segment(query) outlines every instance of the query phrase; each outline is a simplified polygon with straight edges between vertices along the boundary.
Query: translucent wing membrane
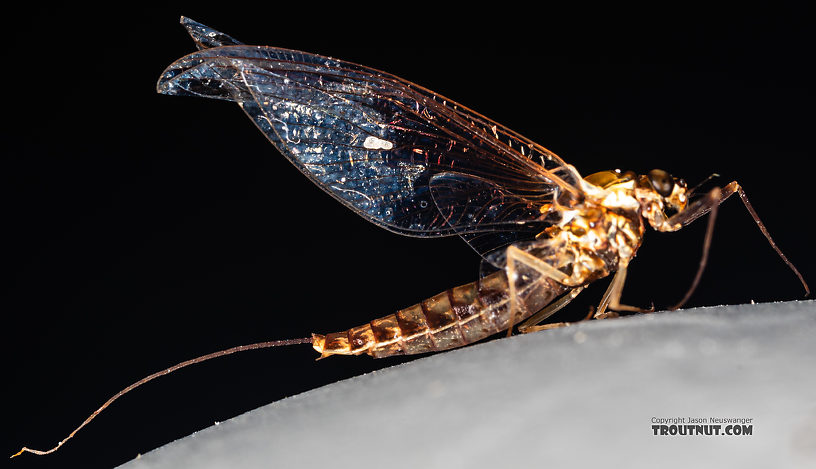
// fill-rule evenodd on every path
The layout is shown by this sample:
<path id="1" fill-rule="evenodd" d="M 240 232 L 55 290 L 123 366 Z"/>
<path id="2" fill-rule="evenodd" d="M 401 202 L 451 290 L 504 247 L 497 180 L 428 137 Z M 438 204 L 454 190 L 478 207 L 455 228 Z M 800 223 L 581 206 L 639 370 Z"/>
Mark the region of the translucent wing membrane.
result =
<path id="1" fill-rule="evenodd" d="M 431 193 L 436 206 L 449 226 L 456 228 L 463 227 L 459 234 L 474 250 L 482 256 L 520 240 L 531 239 L 548 225 L 555 214 L 542 214 L 540 200 L 528 199 L 521 195 L 513 193 L 490 181 L 480 178 L 457 173 L 442 173 L 434 176 L 430 182 Z M 479 227 L 479 230 L 471 230 L 470 227 Z"/>
<path id="2" fill-rule="evenodd" d="M 199 50 L 208 48 L 232 45 L 242 45 L 244 44 L 228 35 L 185 17 L 181 17 L 181 22 L 195 42 Z"/>
<path id="3" fill-rule="evenodd" d="M 466 234 L 523 228 L 526 221 L 536 225 L 541 217 L 540 207 L 559 194 L 579 195 L 577 172 L 551 152 L 496 123 L 441 96 L 395 76 L 366 67 L 312 54 L 270 47 L 245 46 L 229 36 L 184 18 L 183 22 L 201 50 L 177 60 L 162 75 L 157 86 L 160 93 L 199 96 L 236 101 L 282 154 L 320 187 L 366 219 L 398 233 L 419 236 L 461 235 L 473 246 L 481 238 Z M 486 242 L 485 247 L 499 243 L 495 240 Z"/>
<path id="4" fill-rule="evenodd" d="M 476 224 L 490 231 L 504 229 L 509 229 L 524 222 L 538 220 L 540 214 L 540 200 L 528 199 L 519 194 L 512 193 L 504 187 L 485 179 L 458 173 L 441 173 L 432 177 L 429 185 L 433 199 L 445 221 L 452 226 L 467 226 Z"/>

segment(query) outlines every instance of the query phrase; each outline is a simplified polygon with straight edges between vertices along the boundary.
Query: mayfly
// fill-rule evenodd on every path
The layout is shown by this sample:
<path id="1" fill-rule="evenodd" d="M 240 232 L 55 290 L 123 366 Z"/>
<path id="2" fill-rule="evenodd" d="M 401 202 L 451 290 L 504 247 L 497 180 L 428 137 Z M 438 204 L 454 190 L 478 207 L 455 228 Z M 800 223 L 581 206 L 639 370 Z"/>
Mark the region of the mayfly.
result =
<path id="1" fill-rule="evenodd" d="M 24 448 L 20 451 L 46 455 L 58 449 L 118 397 L 151 380 L 191 364 L 244 350 L 309 342 L 322 358 L 334 355 L 369 355 L 379 357 L 440 351 L 467 345 L 506 330 L 526 332 L 565 325 L 543 323 L 594 281 L 615 273 L 600 303 L 587 318 L 606 318 L 621 312 L 648 312 L 620 302 L 628 266 L 642 243 L 647 224 L 661 232 L 675 231 L 710 212 L 701 261 L 696 275 L 684 298 L 674 308 L 686 302 L 698 284 L 706 262 L 717 206 L 736 192 L 771 246 L 810 292 L 803 277 L 776 245 L 736 181 L 691 200 L 696 190 L 663 170 L 652 170 L 644 174 L 618 170 L 604 171 L 582 177 L 576 169 L 549 150 L 507 128 L 447 98 L 394 75 L 341 60 L 282 48 L 246 45 L 225 34 L 184 17 L 181 22 L 200 49 L 172 63 L 161 75 L 156 89 L 162 94 L 213 98 L 237 103 L 282 155 L 324 191 L 367 220 L 398 234 L 421 237 L 459 236 L 481 256 L 484 272 L 476 282 L 452 288 L 420 303 L 346 331 L 236 347 L 189 360 L 142 379 L 113 396 L 58 445 L 46 452 Z"/>

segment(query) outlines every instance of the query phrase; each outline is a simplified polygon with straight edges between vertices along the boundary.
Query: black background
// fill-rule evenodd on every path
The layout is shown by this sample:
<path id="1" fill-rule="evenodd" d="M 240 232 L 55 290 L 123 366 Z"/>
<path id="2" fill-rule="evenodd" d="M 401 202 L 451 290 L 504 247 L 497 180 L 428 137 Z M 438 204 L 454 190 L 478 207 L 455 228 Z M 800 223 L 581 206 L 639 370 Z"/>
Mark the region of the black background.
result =
<path id="1" fill-rule="evenodd" d="M 316 188 L 276 151 L 233 103 L 156 95 L 154 85 L 163 68 L 195 47 L 177 20 L 182 13 L 248 43 L 289 47 L 341 58 L 392 72 L 452 98 L 547 146 L 585 174 L 618 167 L 642 172 L 658 166 L 695 184 L 714 171 L 724 176 L 718 182 L 740 181 L 779 245 L 809 280 L 816 275 L 811 244 L 814 102 L 811 68 L 814 41 L 803 11 L 770 10 L 714 12 L 710 10 L 530 11 L 497 4 L 481 12 L 446 12 L 414 3 L 397 9 L 344 2 L 331 8 L 307 4 L 284 7 L 157 8 L 151 11 L 31 10 L 4 18 L 2 164 L 3 279 L 2 290 L 4 405 L 2 451 L 10 455 L 23 444 L 44 449 L 56 443 L 113 393 L 141 377 L 188 358 L 235 345 L 347 329 L 477 277 L 479 258 L 458 238 L 426 240 L 401 237 L 371 225 Z M 110 467 L 194 431 L 287 396 L 406 360 L 337 357 L 315 363 L 313 350 L 303 345 L 222 358 L 156 381 L 117 402 L 53 456 L 15 458 L 14 467 Z M 689 306 L 797 299 L 803 294 L 798 281 L 772 251 L 737 198 L 720 210 L 708 269 Z M 692 280 L 699 258 L 705 223 L 698 222 L 676 234 L 649 233 L 631 269 L 623 300 L 629 304 L 665 306 L 679 300 Z M 571 305 L 572 315 L 583 315 L 606 286 L 603 281 Z"/>

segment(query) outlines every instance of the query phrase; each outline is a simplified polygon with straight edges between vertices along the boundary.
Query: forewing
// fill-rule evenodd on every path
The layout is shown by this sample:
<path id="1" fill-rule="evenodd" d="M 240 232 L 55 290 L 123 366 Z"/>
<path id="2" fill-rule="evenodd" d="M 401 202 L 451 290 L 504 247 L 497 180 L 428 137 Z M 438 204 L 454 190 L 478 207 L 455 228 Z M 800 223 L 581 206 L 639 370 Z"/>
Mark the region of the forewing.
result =
<path id="1" fill-rule="evenodd" d="M 183 16 L 182 15 L 180 22 L 185 28 L 192 38 L 199 50 L 210 48 L 231 45 L 243 45 L 243 43 L 226 34 L 221 32 Z"/>
<path id="2" fill-rule="evenodd" d="M 444 215 L 451 208 L 445 203 L 433 203 L 429 183 L 436 174 L 450 171 L 491 181 L 509 193 L 525 194 L 539 201 L 551 200 L 556 191 L 578 195 L 576 172 L 552 153 L 507 129 L 453 102 L 399 78 L 366 67 L 306 53 L 268 47 L 228 46 L 207 49 L 184 57 L 168 67 L 158 84 L 159 91 L 168 94 L 188 94 L 236 101 L 277 148 L 309 178 L 344 204 L 371 221 L 394 231 L 409 235 L 430 236 L 489 231 L 495 229 L 464 218 L 453 219 Z"/>

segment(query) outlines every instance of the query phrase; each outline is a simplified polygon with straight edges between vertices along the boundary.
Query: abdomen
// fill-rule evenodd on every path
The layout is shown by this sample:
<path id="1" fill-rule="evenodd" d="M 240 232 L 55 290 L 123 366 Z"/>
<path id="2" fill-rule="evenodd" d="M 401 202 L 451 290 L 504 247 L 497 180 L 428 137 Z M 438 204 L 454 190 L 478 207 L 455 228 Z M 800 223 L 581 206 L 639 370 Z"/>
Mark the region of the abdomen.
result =
<path id="1" fill-rule="evenodd" d="M 500 270 L 477 281 L 447 290 L 420 303 L 346 331 L 333 333 L 327 335 L 313 334 L 313 347 L 321 354 L 321 358 L 336 354 L 345 355 L 357 355 L 365 353 L 377 358 L 395 355 L 412 354 L 440 351 L 467 345 L 507 329 L 511 321 L 508 303 L 508 280 L 504 271 Z M 565 292 L 568 288 L 549 279 L 540 277 L 534 281 L 519 282 L 517 289 L 521 309 L 513 319 L 517 323 L 543 308 L 555 298 Z"/>

